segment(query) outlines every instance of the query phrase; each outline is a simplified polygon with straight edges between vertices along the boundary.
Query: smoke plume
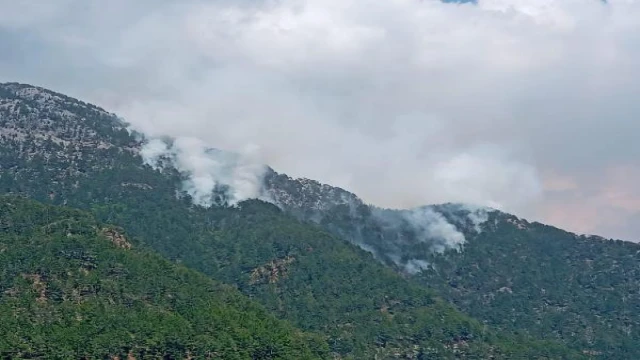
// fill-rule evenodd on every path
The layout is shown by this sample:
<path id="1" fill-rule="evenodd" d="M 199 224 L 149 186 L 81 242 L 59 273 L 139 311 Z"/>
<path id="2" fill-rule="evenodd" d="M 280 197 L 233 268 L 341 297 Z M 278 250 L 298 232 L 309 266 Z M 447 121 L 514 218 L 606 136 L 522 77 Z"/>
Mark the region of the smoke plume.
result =
<path id="1" fill-rule="evenodd" d="M 432 241 L 432 247 L 435 252 L 442 252 L 447 249 L 461 249 L 465 241 L 465 237 L 455 226 L 448 222 L 443 215 L 426 207 L 406 211 L 402 211 L 403 218 L 408 222 L 416 233 L 418 239 L 422 241 L 429 239 Z"/>
<path id="2" fill-rule="evenodd" d="M 170 167 L 178 171 L 183 179 L 182 189 L 191 196 L 195 204 L 207 207 L 216 205 L 233 206 L 244 200 L 255 198 L 271 202 L 285 211 L 316 223 L 332 222 L 332 216 L 337 211 L 344 211 L 341 220 L 329 226 L 329 230 L 348 240 L 382 260 L 388 259 L 412 274 L 428 268 L 429 264 L 426 259 L 406 257 L 412 255 L 428 256 L 432 252 L 440 253 L 450 249 L 461 251 L 466 241 L 465 234 L 478 233 L 492 209 L 461 204 L 448 204 L 435 207 L 426 206 L 405 210 L 382 209 L 375 207 L 366 207 L 362 200 L 352 193 L 307 179 L 292 179 L 284 175 L 278 175 L 259 162 L 259 158 L 248 149 L 244 154 L 232 153 L 212 148 L 198 139 L 182 137 L 174 139 L 153 139 L 145 141 L 140 153 L 145 163 L 160 171 Z M 364 229 L 371 226 L 382 229 L 382 233 L 371 233 Z M 418 252 L 416 246 L 428 249 L 428 253 Z M 271 176 L 270 180 L 265 179 L 268 172 Z"/>
<path id="3" fill-rule="evenodd" d="M 251 148 L 243 154 L 236 154 L 214 149 L 208 146 L 203 142 L 195 138 L 180 137 L 169 142 L 158 139 L 153 139 L 147 142 L 143 147 L 140 154 L 143 158 L 144 162 L 157 169 L 163 165 L 162 160 L 168 161 L 168 165 L 172 166 L 184 176 L 183 188 L 191 197 L 195 204 L 207 207 L 214 205 L 235 205 L 241 201 L 253 198 L 263 198 L 262 189 L 263 177 L 267 168 L 252 157 Z"/>
<path id="4" fill-rule="evenodd" d="M 475 236 L 483 231 L 483 225 L 489 218 L 489 213 L 496 210 L 491 208 L 457 203 L 431 206 L 425 206 L 407 210 L 374 209 L 373 213 L 374 217 L 387 230 L 382 234 L 385 240 L 391 246 L 385 246 L 383 251 L 377 250 L 375 254 L 382 254 L 409 273 L 414 274 L 428 268 L 430 264 L 427 259 L 432 253 L 441 253 L 448 250 L 462 251 L 469 237 Z M 426 244 L 428 251 L 421 251 Z"/>

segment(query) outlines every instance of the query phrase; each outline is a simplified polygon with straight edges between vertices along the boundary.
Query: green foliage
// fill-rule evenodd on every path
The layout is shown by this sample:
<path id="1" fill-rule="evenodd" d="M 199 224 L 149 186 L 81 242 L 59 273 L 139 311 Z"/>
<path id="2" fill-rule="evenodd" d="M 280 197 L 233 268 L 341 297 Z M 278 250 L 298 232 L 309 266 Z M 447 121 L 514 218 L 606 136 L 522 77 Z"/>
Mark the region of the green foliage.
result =
<path id="1" fill-rule="evenodd" d="M 102 226 L 87 214 L 74 210 L 41 205 L 31 201 L 10 197 L 1 197 L 0 204 L 1 233 L 0 239 L 0 354 L 17 358 L 70 358 L 116 356 L 183 358 L 188 356 L 233 359 L 300 359 L 327 358 L 327 345 L 320 338 L 304 334 L 269 314 L 260 306 L 242 296 L 234 289 L 217 283 L 194 271 L 172 264 L 156 255 L 129 248 L 120 230 Z"/>
<path id="2" fill-rule="evenodd" d="M 532 224 L 501 212 L 470 214 L 474 210 L 459 204 L 446 204 L 426 207 L 444 218 L 466 237 L 467 241 L 462 251 L 450 250 L 443 254 L 435 254 L 430 244 L 434 239 L 419 235 L 420 228 L 404 221 L 401 211 L 379 209 L 365 204 L 353 194 L 311 181 L 299 181 L 273 173 L 269 181 L 272 187 L 286 190 L 295 200 L 286 199 L 286 210 L 299 218 L 316 222 L 325 229 L 354 243 L 363 244 L 375 253 L 377 259 L 400 272 L 412 272 L 420 269 L 405 267 L 410 259 L 419 259 L 427 270 L 418 277 L 424 285 L 435 290 L 467 313 L 487 324 L 509 333 L 563 343 L 589 357 L 639 359 L 640 295 L 639 284 L 640 246 L 633 243 L 607 240 L 596 237 L 582 237 L 540 224 Z M 479 219 L 486 214 L 489 218 L 479 235 L 473 217 Z"/>
<path id="3" fill-rule="evenodd" d="M 123 260 L 90 270 L 88 278 L 89 295 L 96 283 L 100 285 L 97 303 L 87 311 L 105 308 L 109 313 L 92 317 L 97 323 L 55 340 L 53 344 L 64 350 L 78 338 L 103 344 L 100 336 L 82 337 L 85 333 L 96 335 L 95 329 L 107 330 L 116 345 L 132 333 L 115 326 L 108 319 L 128 319 L 117 324 L 148 323 L 146 336 L 160 349 L 170 349 L 177 335 L 181 346 L 219 346 L 228 351 L 223 358 L 241 357 L 252 349 L 267 349 L 264 344 L 272 344 L 284 357 L 297 352 L 301 358 L 319 354 L 323 357 L 436 359 L 451 358 L 580 358 L 577 354 L 553 342 L 535 342 L 525 335 L 499 334 L 461 313 L 430 291 L 377 262 L 370 254 L 315 226 L 298 221 L 271 205 L 258 201 L 248 201 L 235 208 L 217 207 L 206 209 L 192 205 L 188 195 L 175 196 L 181 182 L 180 176 L 169 169 L 156 171 L 144 165 L 136 152 L 139 144 L 101 110 L 65 99 L 47 107 L 60 107 L 79 115 L 74 122 L 51 122 L 45 132 L 41 115 L 45 110 L 39 102 L 23 102 L 25 116 L 0 115 L 0 119 L 17 129 L 28 129 L 30 135 L 0 137 L 0 190 L 58 205 L 62 204 L 87 210 L 100 221 L 125 227 L 135 248 L 153 250 L 166 258 L 233 286 L 265 307 L 272 313 L 305 331 L 322 334 L 327 339 L 330 355 L 326 356 L 322 342 L 304 340 L 308 335 L 293 336 L 294 330 L 277 330 L 283 324 L 272 319 L 268 321 L 250 311 L 239 311 L 228 317 L 240 328 L 229 333 L 233 341 L 217 343 L 217 338 L 201 332 L 212 322 L 189 316 L 188 305 L 174 306 L 176 291 L 170 289 L 171 298 L 166 296 L 164 280 L 149 280 L 149 276 L 165 275 L 168 264 L 139 267 Z M 21 273 L 38 275 L 39 257 L 51 256 L 50 265 L 61 267 L 52 244 L 73 242 L 71 250 L 93 236 L 88 227 L 80 227 L 87 233 L 67 237 L 65 232 L 44 236 L 44 253 L 26 247 L 6 268 L 3 279 L 21 279 Z M 106 285 L 113 276 L 109 271 L 112 267 L 116 273 L 132 274 L 126 280 L 129 297 Z M 174 285 L 197 291 L 209 288 L 202 276 L 194 275 L 200 282 L 171 275 Z M 64 269 L 46 280 L 63 289 L 62 295 L 73 296 L 75 287 L 68 287 Z M 34 322 L 26 310 L 6 320 L 5 332 L 17 327 L 16 321 Z M 39 334 L 28 344 L 43 344 L 52 327 L 42 326 L 36 330 L 24 330 Z M 24 221 L 15 236 L 32 239 L 28 231 L 44 231 Z M 72 324 L 72 313 L 47 310 L 50 318 Z M 245 337 L 233 335 L 254 321 L 260 325 Z M 51 306 L 52 299 L 42 305 L 32 293 L 30 304 L 36 307 Z M 221 302 L 228 305 L 250 303 L 235 294 L 234 301 Z M 131 251 L 109 248 L 120 256 L 133 256 Z M 32 133 L 55 135 L 46 141 Z M 198 292 L 205 303 L 215 301 Z M 92 241 L 100 246 L 111 246 L 105 241 Z M 16 223 L 8 223 L 5 229 L 16 229 Z M 20 290 L 34 286 L 24 281 Z M 85 279 L 72 270 L 70 277 Z M 172 327 L 180 330 L 172 333 L 162 330 Z M 21 269 L 23 262 L 35 267 Z M 226 343 L 242 344 L 234 348 Z M 261 331 L 274 327 L 268 334 Z M 55 332 L 65 333 L 60 326 Z M 42 226 L 53 223 L 47 219 Z"/>
<path id="4" fill-rule="evenodd" d="M 159 207 L 131 194 L 127 205 L 98 206 L 93 209 L 100 216 L 125 227 L 141 241 L 177 261 L 204 272 L 214 278 L 235 285 L 244 293 L 259 301 L 280 317 L 289 320 L 303 329 L 327 334 L 332 351 L 338 355 L 365 359 L 373 356 L 390 357 L 394 354 L 414 355 L 429 350 L 439 358 L 453 355 L 452 345 L 460 341 L 467 345 L 458 352 L 472 354 L 494 351 L 481 343 L 494 341 L 482 331 L 482 326 L 436 298 L 433 293 L 407 280 L 376 262 L 369 254 L 312 226 L 297 221 L 285 215 L 272 205 L 257 201 L 244 202 L 237 208 L 216 208 L 206 209 L 177 204 L 174 199 L 172 205 Z"/>
<path id="5" fill-rule="evenodd" d="M 421 274 L 422 281 L 442 294 L 471 315 L 505 331 L 531 335 L 537 338 L 561 341 L 573 348 L 597 358 L 618 359 L 640 359 L 640 245 L 628 242 L 608 240 L 596 237 L 577 236 L 550 226 L 527 222 L 506 214 L 494 212 L 480 235 L 467 243 L 462 253 L 451 252 L 431 258 L 434 269 Z"/>

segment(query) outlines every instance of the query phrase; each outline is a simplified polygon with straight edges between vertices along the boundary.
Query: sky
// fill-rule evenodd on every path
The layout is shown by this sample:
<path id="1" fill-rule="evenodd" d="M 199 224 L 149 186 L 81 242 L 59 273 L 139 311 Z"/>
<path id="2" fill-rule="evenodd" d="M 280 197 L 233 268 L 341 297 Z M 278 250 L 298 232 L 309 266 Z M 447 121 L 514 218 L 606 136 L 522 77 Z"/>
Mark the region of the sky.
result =
<path id="1" fill-rule="evenodd" d="M 351 190 L 370 203 L 394 209 L 443 202 L 463 202 L 493 207 L 577 232 L 640 241 L 640 132 L 640 10 L 639 0 L 480 0 L 475 4 L 447 4 L 434 0 L 135 0 L 0 0 L 0 81 L 16 81 L 42 86 L 97 104 L 125 118 L 134 128 L 151 136 L 169 135 L 194 139 L 221 149 L 248 154 L 291 176 L 311 178 Z"/>

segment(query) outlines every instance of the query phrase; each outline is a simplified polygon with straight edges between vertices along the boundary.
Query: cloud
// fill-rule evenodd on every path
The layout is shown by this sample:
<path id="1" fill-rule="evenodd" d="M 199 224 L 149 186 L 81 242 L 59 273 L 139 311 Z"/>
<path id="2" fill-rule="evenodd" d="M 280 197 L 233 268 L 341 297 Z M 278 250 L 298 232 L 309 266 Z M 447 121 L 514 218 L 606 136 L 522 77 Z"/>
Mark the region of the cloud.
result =
<path id="1" fill-rule="evenodd" d="M 99 104 L 118 113 L 147 134 L 192 138 L 214 147 L 241 152 L 248 146 L 255 147 L 259 160 L 291 175 L 308 177 L 347 188 L 379 206 L 407 208 L 435 202 L 463 201 L 496 207 L 580 231 L 611 231 L 611 221 L 593 228 L 548 214 L 562 213 L 561 196 L 595 214 L 634 219 L 636 202 L 622 204 L 620 199 L 638 183 L 639 134 L 640 95 L 640 2 L 628 0 L 610 0 L 607 4 L 594 0 L 480 0 L 477 5 L 407 0 L 373 1 L 369 0 L 137 1 L 113 0 L 108 8 L 96 0 L 59 0 L 20 2 L 0 0 L 0 48 L 16 49 L 0 52 L 0 78 L 44 85 Z M 621 165 L 632 168 L 630 181 L 617 183 L 616 195 L 603 185 Z M 629 225 L 623 236 L 640 238 L 640 227 Z M 545 187 L 560 180 L 572 188 Z"/>
<path id="2" fill-rule="evenodd" d="M 555 183 L 556 187 L 552 197 L 542 205 L 542 209 L 546 214 L 548 219 L 554 223 L 559 224 L 591 234 L 604 234 L 608 237 L 627 239 L 640 239 L 638 224 L 640 217 L 640 189 L 637 185 L 640 175 L 640 170 L 636 164 L 620 164 L 604 168 L 601 175 L 588 180 L 576 178 L 570 182 L 561 179 Z"/>

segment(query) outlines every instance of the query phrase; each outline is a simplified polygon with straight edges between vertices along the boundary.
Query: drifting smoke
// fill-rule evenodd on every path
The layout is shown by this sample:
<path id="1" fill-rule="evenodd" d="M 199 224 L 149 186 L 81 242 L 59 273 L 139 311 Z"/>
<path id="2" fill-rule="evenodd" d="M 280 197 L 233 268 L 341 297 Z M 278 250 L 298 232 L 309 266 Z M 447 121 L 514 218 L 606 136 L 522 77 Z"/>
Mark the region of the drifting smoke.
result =
<path id="1" fill-rule="evenodd" d="M 185 177 L 183 184 L 183 190 L 191 196 L 195 204 L 207 207 L 217 204 L 235 205 L 241 201 L 252 198 L 264 199 L 262 192 L 263 177 L 267 169 L 265 165 L 259 163 L 253 153 L 252 149 L 248 149 L 245 154 L 236 154 L 210 148 L 203 142 L 194 138 L 181 137 L 169 142 L 157 139 L 153 139 L 144 145 L 140 153 L 145 163 L 157 169 L 165 165 L 162 160 L 165 160 Z M 220 194 L 222 198 L 217 198 L 215 194 Z"/>
<path id="2" fill-rule="evenodd" d="M 406 263 L 404 267 L 407 272 L 411 274 L 415 274 L 428 269 L 430 265 L 430 263 L 424 260 L 415 259 L 411 259 Z"/>
<path id="3" fill-rule="evenodd" d="M 457 203 L 453 204 L 449 203 L 444 205 L 439 205 L 439 211 L 444 214 L 453 221 L 461 226 L 465 226 L 470 225 L 477 234 L 482 233 L 482 225 L 489 220 L 489 213 L 496 211 L 496 209 L 485 206 L 479 206 L 472 204 L 465 204 Z"/>
<path id="4" fill-rule="evenodd" d="M 432 247 L 434 252 L 442 252 L 447 249 L 460 249 L 466 240 L 465 237 L 453 224 L 449 223 L 443 215 L 426 207 L 406 211 L 402 211 L 403 218 L 408 222 L 416 234 L 416 238 L 424 242 L 428 239 L 433 242 Z"/>
<path id="5" fill-rule="evenodd" d="M 430 264 L 427 258 L 434 253 L 442 253 L 448 250 L 462 251 L 469 238 L 475 236 L 483 231 L 482 225 L 489 219 L 489 213 L 496 210 L 490 208 L 464 204 L 444 204 L 446 205 L 425 206 L 407 210 L 395 210 L 374 208 L 372 213 L 375 221 L 383 227 L 382 238 L 384 243 L 373 253 L 378 257 L 390 260 L 410 274 L 414 274 L 429 268 Z"/>
<path id="6" fill-rule="evenodd" d="M 474 230 L 478 233 L 482 232 L 481 225 L 488 221 L 489 216 L 488 215 L 488 210 L 485 208 L 479 208 L 470 212 L 468 215 L 469 220 L 473 223 L 474 227 Z"/>
<path id="7" fill-rule="evenodd" d="M 412 275 L 428 268 L 430 262 L 416 256 L 416 246 L 429 249 L 428 253 L 419 253 L 420 257 L 434 253 L 441 253 L 448 249 L 461 250 L 466 241 L 465 234 L 480 233 L 482 223 L 487 221 L 490 208 L 459 204 L 450 204 L 438 206 L 425 206 L 407 210 L 397 210 L 368 207 L 372 210 L 366 219 L 360 212 L 364 204 L 357 196 L 346 191 L 312 181 L 288 179 L 284 185 L 266 184 L 265 179 L 268 167 L 260 162 L 254 148 L 239 154 L 213 149 L 205 143 L 194 138 L 183 137 L 170 140 L 154 139 L 146 142 L 139 152 L 145 163 L 160 171 L 171 166 L 183 176 L 182 189 L 190 195 L 195 204 L 206 207 L 217 205 L 235 205 L 244 200 L 255 198 L 275 204 L 283 210 L 297 215 L 306 214 L 306 220 L 320 223 L 338 207 L 348 206 L 346 216 L 351 220 L 331 231 L 355 244 L 380 259 L 389 259 Z M 382 228 L 382 239 L 371 233 L 364 233 L 363 224 L 373 224 Z"/>

